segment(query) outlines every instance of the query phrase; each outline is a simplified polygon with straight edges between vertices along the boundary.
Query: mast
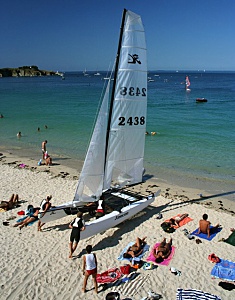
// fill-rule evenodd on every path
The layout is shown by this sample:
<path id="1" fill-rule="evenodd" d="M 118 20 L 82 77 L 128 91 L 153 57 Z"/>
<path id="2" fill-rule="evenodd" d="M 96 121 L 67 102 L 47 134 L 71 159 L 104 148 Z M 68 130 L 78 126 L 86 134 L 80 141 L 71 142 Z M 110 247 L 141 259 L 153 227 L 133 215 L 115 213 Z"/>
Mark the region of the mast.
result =
<path id="1" fill-rule="evenodd" d="M 108 144 L 110 128 L 112 114 L 113 108 L 114 99 L 115 95 L 116 82 L 119 64 L 120 54 L 122 43 L 123 34 L 125 22 L 126 15 L 127 9 L 124 9 L 123 12 L 121 25 L 120 32 L 118 47 L 116 58 L 115 69 L 114 76 L 114 80 L 112 90 L 110 105 L 108 121 L 106 137 L 105 159 L 104 171 L 106 167 L 106 160 L 108 148 Z"/>

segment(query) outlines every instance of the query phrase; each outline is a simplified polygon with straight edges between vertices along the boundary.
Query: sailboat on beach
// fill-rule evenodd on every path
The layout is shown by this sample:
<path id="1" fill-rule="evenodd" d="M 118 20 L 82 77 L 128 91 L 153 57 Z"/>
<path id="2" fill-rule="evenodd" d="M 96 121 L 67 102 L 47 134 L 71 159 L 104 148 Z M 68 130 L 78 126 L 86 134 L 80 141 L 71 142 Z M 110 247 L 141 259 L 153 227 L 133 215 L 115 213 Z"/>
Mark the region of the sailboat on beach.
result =
<path id="1" fill-rule="evenodd" d="M 124 8 L 121 26 L 120 35 L 114 73 L 114 80 L 112 83 L 112 91 L 110 96 L 111 81 L 109 79 L 90 142 L 73 201 L 54 207 L 47 211 L 40 219 L 43 222 L 52 221 L 88 208 L 87 203 L 97 202 L 102 195 L 109 207 L 113 208 L 112 212 L 108 213 L 102 217 L 93 221 L 86 223 L 86 230 L 81 232 L 81 239 L 83 239 L 108 229 L 130 218 L 153 202 L 156 196 L 160 191 L 150 196 L 145 196 L 131 192 L 126 187 L 143 182 L 143 164 L 145 143 L 147 100 L 147 64 L 145 34 L 142 22 L 140 16 Z"/>
<path id="2" fill-rule="evenodd" d="M 187 91 L 191 91 L 190 87 L 189 89 L 191 83 L 190 82 L 188 75 L 186 75 L 185 80 L 185 90 Z"/>

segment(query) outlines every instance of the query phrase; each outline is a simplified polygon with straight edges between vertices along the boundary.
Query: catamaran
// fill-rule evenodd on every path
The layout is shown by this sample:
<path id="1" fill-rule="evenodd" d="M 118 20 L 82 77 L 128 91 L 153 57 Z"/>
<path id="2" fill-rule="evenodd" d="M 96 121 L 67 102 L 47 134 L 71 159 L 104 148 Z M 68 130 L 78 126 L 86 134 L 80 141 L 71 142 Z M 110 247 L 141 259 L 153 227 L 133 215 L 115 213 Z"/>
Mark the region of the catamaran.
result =
<path id="1" fill-rule="evenodd" d="M 185 82 L 185 90 L 187 91 L 191 91 L 190 87 L 189 89 L 191 83 L 190 82 L 188 75 L 186 75 Z"/>
<path id="2" fill-rule="evenodd" d="M 143 167 L 145 140 L 147 103 L 147 63 L 145 34 L 143 24 L 140 16 L 124 8 L 122 20 L 118 48 L 115 65 L 114 76 L 114 80 L 111 84 L 110 76 L 98 115 L 78 183 L 73 201 L 52 208 L 41 217 L 41 222 L 49 222 L 87 208 L 87 203 L 97 202 L 101 196 L 104 197 L 105 201 L 113 210 L 102 217 L 93 221 L 86 223 L 86 230 L 81 232 L 81 239 L 83 239 L 104 231 L 130 218 L 145 208 L 154 201 L 155 197 L 160 193 L 160 190 L 149 196 L 144 196 L 136 193 L 132 193 L 126 187 L 143 182 Z M 112 85 L 112 91 L 110 96 L 111 85 Z"/>

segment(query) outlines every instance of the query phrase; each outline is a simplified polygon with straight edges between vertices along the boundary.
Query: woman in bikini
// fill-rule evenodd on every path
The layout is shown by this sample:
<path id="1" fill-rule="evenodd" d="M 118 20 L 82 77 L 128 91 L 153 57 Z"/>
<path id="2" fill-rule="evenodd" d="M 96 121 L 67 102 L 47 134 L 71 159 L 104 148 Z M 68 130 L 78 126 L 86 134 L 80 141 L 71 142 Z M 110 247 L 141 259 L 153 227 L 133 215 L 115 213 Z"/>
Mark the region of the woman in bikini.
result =
<path id="1" fill-rule="evenodd" d="M 8 210 L 13 208 L 15 208 L 13 207 L 17 205 L 19 201 L 19 197 L 18 194 L 12 194 L 12 195 L 9 201 L 1 201 L 0 208 L 1 208 L 7 211 Z"/>
<path id="2" fill-rule="evenodd" d="M 167 243 L 166 242 L 166 238 L 163 239 L 163 240 L 157 248 L 155 249 L 154 250 L 153 254 L 157 263 L 161 263 L 164 259 L 168 258 L 171 253 L 172 239 Z"/>
<path id="3" fill-rule="evenodd" d="M 136 243 L 129 247 L 128 249 L 123 255 L 124 258 L 132 258 L 137 257 L 143 252 L 143 248 L 146 243 L 145 241 L 147 237 L 145 237 L 141 239 L 138 237 L 137 236 Z"/>

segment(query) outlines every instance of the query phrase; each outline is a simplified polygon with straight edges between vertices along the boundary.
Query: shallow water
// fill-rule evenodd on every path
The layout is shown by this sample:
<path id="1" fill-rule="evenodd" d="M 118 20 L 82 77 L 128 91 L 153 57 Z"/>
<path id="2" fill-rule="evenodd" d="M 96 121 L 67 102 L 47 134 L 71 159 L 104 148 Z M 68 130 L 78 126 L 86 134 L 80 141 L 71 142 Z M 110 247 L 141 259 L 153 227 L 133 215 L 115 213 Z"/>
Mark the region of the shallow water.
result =
<path id="1" fill-rule="evenodd" d="M 148 83 L 148 103 L 147 132 L 156 131 L 156 136 L 146 135 L 145 164 L 146 172 L 156 177 L 163 178 L 176 184 L 200 187 L 201 182 L 207 183 L 220 191 L 230 191 L 234 188 L 235 162 L 235 123 L 234 119 L 235 111 L 235 73 L 188 73 L 191 83 L 191 92 L 185 92 L 183 83 L 186 74 L 178 72 L 152 72 L 148 75 L 155 81 Z M 104 80 L 100 80 L 107 75 L 85 77 L 80 73 L 66 73 L 63 81 L 60 77 L 0 78 L 0 111 L 4 116 L 0 121 L 0 149 L 12 149 L 25 156 L 28 152 L 40 160 L 41 154 L 41 141 L 48 139 L 48 152 L 53 156 L 64 158 L 64 162 L 73 165 L 75 160 L 82 161 L 85 155 L 104 84 Z M 197 97 L 203 97 L 209 100 L 205 103 L 195 103 Z M 16 135 L 21 130 L 22 136 L 19 140 Z"/>

